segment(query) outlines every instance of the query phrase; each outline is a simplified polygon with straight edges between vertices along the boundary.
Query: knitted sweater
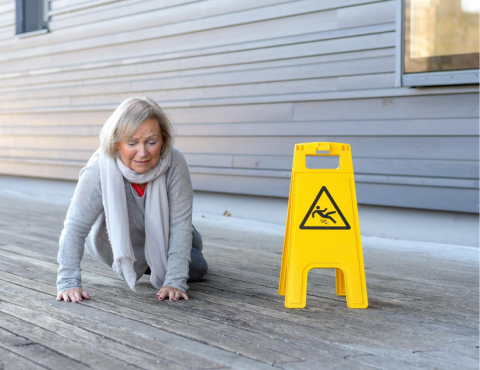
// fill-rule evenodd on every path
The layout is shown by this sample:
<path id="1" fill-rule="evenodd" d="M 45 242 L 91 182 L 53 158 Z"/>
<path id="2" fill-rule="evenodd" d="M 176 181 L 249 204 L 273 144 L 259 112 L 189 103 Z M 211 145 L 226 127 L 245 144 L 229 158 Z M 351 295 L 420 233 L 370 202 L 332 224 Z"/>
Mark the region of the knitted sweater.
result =
<path id="1" fill-rule="evenodd" d="M 57 281 L 57 290 L 61 291 L 77 287 L 81 288 L 81 271 L 80 264 L 85 249 L 95 258 L 112 267 L 113 263 L 113 254 L 111 245 L 108 238 L 105 219 L 98 229 L 92 228 L 99 215 L 103 212 L 102 193 L 100 178 L 99 159 L 98 154 L 91 157 L 86 166 L 80 172 L 78 183 L 65 219 L 59 242 L 59 250 L 57 258 L 59 266 Z M 167 272 L 164 285 L 185 291 L 189 288 L 186 283 L 188 277 L 192 243 L 192 212 L 193 192 L 187 164 L 183 155 L 177 148 L 173 147 L 172 152 L 171 164 L 165 175 L 169 208 L 169 241 L 167 257 Z M 138 280 L 148 268 L 144 251 L 145 240 L 144 201 L 149 198 L 146 192 L 141 198 L 133 188 L 128 180 L 124 179 L 128 212 L 130 236 L 135 257 L 134 268 Z"/>

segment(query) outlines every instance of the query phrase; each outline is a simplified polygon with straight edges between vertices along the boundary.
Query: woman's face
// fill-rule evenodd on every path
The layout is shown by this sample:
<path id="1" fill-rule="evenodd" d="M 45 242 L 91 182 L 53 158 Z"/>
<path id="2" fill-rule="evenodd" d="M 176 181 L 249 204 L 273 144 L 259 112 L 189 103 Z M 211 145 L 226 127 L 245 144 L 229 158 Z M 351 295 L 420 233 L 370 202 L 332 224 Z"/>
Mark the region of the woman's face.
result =
<path id="1" fill-rule="evenodd" d="M 160 154 L 163 144 L 163 140 L 158 123 L 156 119 L 149 119 L 144 121 L 134 133 L 131 138 L 125 138 L 118 142 L 116 147 L 119 152 L 121 159 L 125 166 L 139 173 L 144 173 L 155 166 L 160 158 Z"/>

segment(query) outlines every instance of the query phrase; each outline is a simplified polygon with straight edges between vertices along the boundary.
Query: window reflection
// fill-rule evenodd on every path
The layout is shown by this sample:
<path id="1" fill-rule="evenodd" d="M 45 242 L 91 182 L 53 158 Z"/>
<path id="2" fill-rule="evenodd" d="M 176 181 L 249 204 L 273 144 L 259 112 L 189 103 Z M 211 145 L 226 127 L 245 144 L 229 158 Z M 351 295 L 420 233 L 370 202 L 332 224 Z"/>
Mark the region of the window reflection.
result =
<path id="1" fill-rule="evenodd" d="M 404 35 L 405 45 L 405 73 L 454 70 L 465 69 L 479 69 L 479 20 L 480 0 L 405 0 L 405 31 Z"/>

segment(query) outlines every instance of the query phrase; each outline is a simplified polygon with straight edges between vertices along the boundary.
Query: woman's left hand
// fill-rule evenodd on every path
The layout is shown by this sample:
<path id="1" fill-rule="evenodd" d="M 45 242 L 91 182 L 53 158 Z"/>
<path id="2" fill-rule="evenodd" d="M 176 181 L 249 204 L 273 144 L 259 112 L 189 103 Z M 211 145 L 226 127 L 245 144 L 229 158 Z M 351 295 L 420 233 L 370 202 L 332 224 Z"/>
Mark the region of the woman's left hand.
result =
<path id="1" fill-rule="evenodd" d="M 157 299 L 162 300 L 168 296 L 170 301 L 178 301 L 178 299 L 182 298 L 186 300 L 189 300 L 189 298 L 185 292 L 181 290 L 172 287 L 166 286 L 164 286 L 158 291 L 156 295 Z"/>

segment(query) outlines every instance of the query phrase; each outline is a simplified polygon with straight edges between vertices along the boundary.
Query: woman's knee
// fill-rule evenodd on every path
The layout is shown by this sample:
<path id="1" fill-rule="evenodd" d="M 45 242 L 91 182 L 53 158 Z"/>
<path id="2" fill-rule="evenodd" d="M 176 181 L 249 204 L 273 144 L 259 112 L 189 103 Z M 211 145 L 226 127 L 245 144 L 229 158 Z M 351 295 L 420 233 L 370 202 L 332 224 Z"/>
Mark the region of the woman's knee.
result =
<path id="1" fill-rule="evenodd" d="M 201 235 L 192 224 L 192 247 L 197 250 L 201 252 L 203 248 L 203 243 Z"/>
<path id="2" fill-rule="evenodd" d="M 191 257 L 191 261 L 189 267 L 189 277 L 188 281 L 197 281 L 202 280 L 205 275 L 207 274 L 208 270 L 208 265 L 204 257 L 200 251 L 192 248 Z"/>

